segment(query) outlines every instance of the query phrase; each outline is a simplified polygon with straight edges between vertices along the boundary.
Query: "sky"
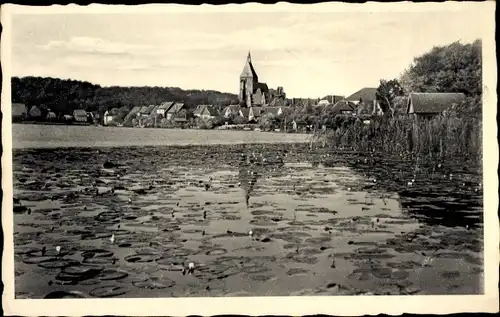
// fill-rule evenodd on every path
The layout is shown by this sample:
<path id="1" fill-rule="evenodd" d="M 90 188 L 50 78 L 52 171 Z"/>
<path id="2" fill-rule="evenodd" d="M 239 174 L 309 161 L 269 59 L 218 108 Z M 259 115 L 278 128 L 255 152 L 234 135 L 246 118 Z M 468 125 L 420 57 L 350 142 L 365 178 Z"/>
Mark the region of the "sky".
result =
<path id="1" fill-rule="evenodd" d="M 13 76 L 47 76 L 83 80 L 104 86 L 164 86 L 188 89 L 209 89 L 238 94 L 239 78 L 249 50 L 260 81 L 272 88 L 283 86 L 288 97 L 304 97 L 317 98 L 331 94 L 347 96 L 364 87 L 377 87 L 380 80 L 396 78 L 416 57 L 430 50 L 433 46 L 449 44 L 456 41 L 466 43 L 482 37 L 481 24 L 467 10 L 416 13 L 412 12 L 212 12 L 203 14 L 194 12 L 142 13 L 108 14 L 98 13 L 44 14 L 12 14 L 12 53 L 11 67 Z"/>

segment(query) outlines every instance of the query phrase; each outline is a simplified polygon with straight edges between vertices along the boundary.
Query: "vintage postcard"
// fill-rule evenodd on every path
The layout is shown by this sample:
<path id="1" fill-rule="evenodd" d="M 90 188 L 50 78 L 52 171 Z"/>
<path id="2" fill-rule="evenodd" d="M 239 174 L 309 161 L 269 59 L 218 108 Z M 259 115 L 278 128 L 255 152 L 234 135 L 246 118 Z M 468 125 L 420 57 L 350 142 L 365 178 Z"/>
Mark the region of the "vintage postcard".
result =
<path id="1" fill-rule="evenodd" d="M 156 5 L 133 6 L 77 5 L 41 7 L 2 5 L 2 168 L 4 248 L 2 270 L 5 289 L 2 299 L 6 315 L 37 316 L 79 316 L 86 315 L 173 316 L 233 314 L 256 315 L 344 315 L 420 313 L 498 312 L 498 282 L 499 246 L 496 107 L 495 2 L 400 3 L 294 5 L 285 3 L 210 6 Z"/>

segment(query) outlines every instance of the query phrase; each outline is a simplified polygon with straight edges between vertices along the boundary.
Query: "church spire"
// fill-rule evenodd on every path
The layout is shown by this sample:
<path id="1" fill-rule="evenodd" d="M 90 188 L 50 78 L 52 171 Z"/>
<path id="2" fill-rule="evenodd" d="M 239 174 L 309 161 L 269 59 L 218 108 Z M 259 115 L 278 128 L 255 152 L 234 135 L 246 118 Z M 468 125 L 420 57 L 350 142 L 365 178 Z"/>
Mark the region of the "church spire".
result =
<path id="1" fill-rule="evenodd" d="M 244 68 L 240 76 L 240 78 L 249 78 L 247 77 L 253 78 L 257 81 L 258 81 L 258 77 L 252 64 L 250 51 L 249 51 L 247 56 L 247 60 L 245 64 Z"/>

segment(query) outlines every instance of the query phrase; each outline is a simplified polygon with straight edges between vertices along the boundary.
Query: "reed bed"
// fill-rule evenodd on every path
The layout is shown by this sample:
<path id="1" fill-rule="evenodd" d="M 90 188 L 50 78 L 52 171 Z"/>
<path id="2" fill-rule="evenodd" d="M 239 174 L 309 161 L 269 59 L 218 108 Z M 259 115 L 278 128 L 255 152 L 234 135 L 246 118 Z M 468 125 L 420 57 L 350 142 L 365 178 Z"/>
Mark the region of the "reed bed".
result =
<path id="1" fill-rule="evenodd" d="M 480 159 L 482 154 L 482 124 L 481 119 L 440 116 L 430 119 L 423 119 L 417 120 L 407 116 L 400 116 L 393 118 L 374 118 L 367 124 L 357 121 L 339 125 L 325 135 L 326 144 L 333 149 L 341 149 L 367 153 L 374 153 L 385 155 L 395 155 L 416 158 L 425 158 L 433 160 L 457 159 L 461 158 L 472 159 Z"/>

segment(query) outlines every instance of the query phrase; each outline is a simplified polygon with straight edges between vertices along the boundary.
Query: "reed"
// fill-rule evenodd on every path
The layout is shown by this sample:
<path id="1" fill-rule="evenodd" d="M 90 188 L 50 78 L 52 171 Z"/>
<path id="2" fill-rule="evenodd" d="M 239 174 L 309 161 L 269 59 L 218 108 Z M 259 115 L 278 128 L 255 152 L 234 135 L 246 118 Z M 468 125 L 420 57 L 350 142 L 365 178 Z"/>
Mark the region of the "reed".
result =
<path id="1" fill-rule="evenodd" d="M 460 157 L 467 158 L 480 158 L 482 154 L 482 124 L 479 118 L 463 118 L 447 116 L 440 116 L 426 120 L 416 120 L 408 116 L 399 116 L 394 118 L 381 117 L 372 119 L 368 125 L 359 120 L 348 125 L 340 125 L 330 131 L 326 137 L 327 145 L 335 149 L 348 149 L 354 151 L 368 153 L 375 152 L 379 154 L 403 156 L 416 158 L 423 157 L 435 160 L 442 160 L 450 158 L 456 159 Z"/>

